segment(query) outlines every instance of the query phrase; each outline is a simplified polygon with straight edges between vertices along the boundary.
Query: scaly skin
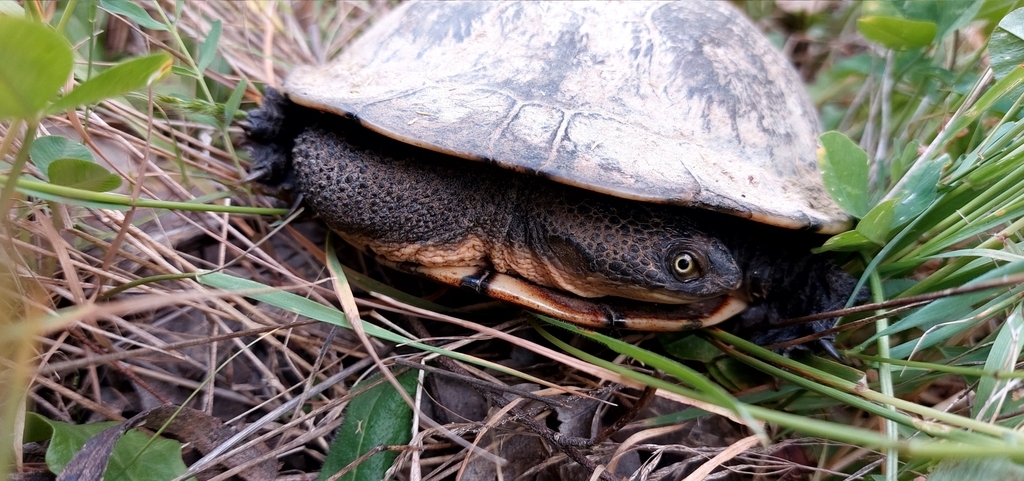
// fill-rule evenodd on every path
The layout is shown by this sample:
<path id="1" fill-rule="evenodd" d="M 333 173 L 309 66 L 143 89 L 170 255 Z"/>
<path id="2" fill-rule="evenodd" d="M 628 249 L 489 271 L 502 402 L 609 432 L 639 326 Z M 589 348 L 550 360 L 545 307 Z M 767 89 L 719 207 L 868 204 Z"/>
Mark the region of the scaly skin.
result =
<path id="1" fill-rule="evenodd" d="M 397 263 L 408 262 L 426 266 L 481 266 L 590 299 L 609 296 L 665 303 L 683 303 L 725 295 L 737 296 L 751 303 L 732 329 L 759 344 L 781 342 L 832 327 L 834 319 L 776 330 L 771 324 L 786 319 L 842 307 L 851 293 L 854 280 L 827 260 L 808 253 L 815 240 L 804 233 L 761 225 L 733 217 L 697 210 L 629 201 L 558 184 L 539 178 L 408 146 L 366 130 L 353 121 L 295 106 L 270 93 L 262 109 L 251 114 L 250 137 L 254 159 L 253 176 L 272 189 L 298 193 L 331 227 L 351 242 Z M 672 261 L 685 252 L 699 265 L 697 275 L 679 276 L 672 273 Z"/>

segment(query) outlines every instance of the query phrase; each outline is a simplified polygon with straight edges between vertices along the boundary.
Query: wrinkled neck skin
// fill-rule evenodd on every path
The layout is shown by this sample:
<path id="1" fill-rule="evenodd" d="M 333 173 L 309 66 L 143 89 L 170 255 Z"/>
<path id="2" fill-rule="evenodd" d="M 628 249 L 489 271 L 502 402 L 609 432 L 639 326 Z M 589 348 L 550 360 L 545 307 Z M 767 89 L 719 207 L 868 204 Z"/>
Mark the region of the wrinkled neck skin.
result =
<path id="1" fill-rule="evenodd" d="M 524 269 L 515 266 L 525 260 L 541 265 L 549 282 L 535 281 L 586 297 L 612 296 L 664 304 L 690 303 L 727 294 L 741 286 L 743 274 L 726 246 L 708 229 L 719 216 L 704 217 L 692 209 L 641 203 L 565 186 L 554 187 L 545 179 L 523 177 L 511 216 L 510 228 L 504 235 L 514 254 L 495 263 L 500 271 L 505 264 L 525 277 Z M 671 272 L 672 259 L 681 254 L 693 255 L 704 275 L 681 279 Z"/>

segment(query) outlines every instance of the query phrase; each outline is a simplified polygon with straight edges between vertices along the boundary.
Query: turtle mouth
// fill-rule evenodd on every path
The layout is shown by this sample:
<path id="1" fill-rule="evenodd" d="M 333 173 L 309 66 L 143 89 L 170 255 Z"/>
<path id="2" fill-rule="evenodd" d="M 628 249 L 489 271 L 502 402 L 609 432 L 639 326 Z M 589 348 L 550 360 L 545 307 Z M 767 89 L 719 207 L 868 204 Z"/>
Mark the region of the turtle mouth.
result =
<path id="1" fill-rule="evenodd" d="M 698 289 L 688 282 L 677 284 L 669 283 L 631 284 L 610 281 L 602 277 L 593 276 L 585 278 L 582 282 L 569 282 L 564 278 L 560 278 L 555 288 L 582 298 L 590 299 L 615 298 L 632 301 L 661 304 L 679 305 L 692 304 L 723 296 L 739 298 L 740 282 L 731 278 L 725 278 L 710 282 Z"/>
<path id="2" fill-rule="evenodd" d="M 603 293 L 598 296 L 580 296 L 583 297 L 615 297 L 635 301 L 663 304 L 671 304 L 675 305 L 690 304 L 700 302 L 726 294 L 732 295 L 730 289 L 724 289 L 706 296 L 699 296 L 689 295 L 681 292 L 666 288 L 662 288 L 638 286 L 616 286 L 616 288 Z"/>
<path id="3" fill-rule="evenodd" d="M 691 290 L 674 289 L 670 287 L 654 288 L 639 288 L 631 289 L 637 295 L 630 294 L 621 296 L 642 301 L 670 304 L 686 304 L 698 302 L 722 296 L 727 296 L 743 300 L 744 295 L 742 288 L 742 283 L 740 279 L 724 278 L 717 282 L 710 283 L 698 292 Z"/>

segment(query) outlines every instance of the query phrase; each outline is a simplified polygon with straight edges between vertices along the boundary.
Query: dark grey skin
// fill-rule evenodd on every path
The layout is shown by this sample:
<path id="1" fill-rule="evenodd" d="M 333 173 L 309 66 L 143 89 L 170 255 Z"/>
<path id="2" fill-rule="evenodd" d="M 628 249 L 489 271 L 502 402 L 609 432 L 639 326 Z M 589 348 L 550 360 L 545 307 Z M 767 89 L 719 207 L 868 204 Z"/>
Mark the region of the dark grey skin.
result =
<path id="1" fill-rule="evenodd" d="M 272 193 L 298 194 L 332 228 L 348 240 L 395 262 L 434 263 L 434 254 L 482 246 L 483 257 L 470 262 L 563 290 L 581 289 L 581 297 L 614 296 L 658 302 L 681 303 L 725 295 L 742 297 L 749 305 L 727 328 L 761 345 L 783 342 L 832 328 L 836 318 L 780 328 L 772 325 L 787 319 L 842 308 L 851 296 L 855 281 L 827 259 L 808 252 L 819 239 L 805 233 L 773 227 L 707 211 L 630 201 L 554 183 L 542 178 L 416 148 L 369 131 L 354 121 L 297 106 L 269 90 L 262 109 L 250 113 L 249 142 L 254 161 L 251 177 Z M 522 258 L 539 259 L 570 278 L 570 288 L 516 265 Z M 427 260 L 404 258 L 408 246 L 429 246 Z"/>

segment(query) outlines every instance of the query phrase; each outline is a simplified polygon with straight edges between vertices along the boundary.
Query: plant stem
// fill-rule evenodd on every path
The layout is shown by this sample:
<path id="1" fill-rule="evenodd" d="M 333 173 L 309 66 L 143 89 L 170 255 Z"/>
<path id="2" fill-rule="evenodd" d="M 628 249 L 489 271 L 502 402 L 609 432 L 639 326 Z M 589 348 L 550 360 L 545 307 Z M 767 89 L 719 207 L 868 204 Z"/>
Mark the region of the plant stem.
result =
<path id="1" fill-rule="evenodd" d="M 89 191 L 62 186 L 36 180 L 23 178 L 17 179 L 13 176 L 0 175 L 0 181 L 5 181 L 9 184 L 14 180 L 17 186 L 31 194 L 43 196 L 51 199 L 55 197 L 87 202 L 111 204 L 110 209 L 118 206 L 163 209 L 175 209 L 189 211 L 214 212 L 240 214 L 267 215 L 282 215 L 287 213 L 289 209 L 278 209 L 232 205 L 218 205 L 195 202 L 168 201 L 148 199 L 135 199 L 128 195 Z"/>
<path id="2" fill-rule="evenodd" d="M 879 388 L 884 396 L 894 397 L 892 378 L 891 366 L 885 362 L 878 362 Z M 887 481 L 897 481 L 899 463 L 898 452 L 893 446 L 886 450 L 886 456 L 884 473 Z M 869 280 L 874 303 L 884 301 L 882 284 L 878 272 L 874 271 L 870 275 Z M 894 445 L 899 441 L 898 427 L 895 421 L 891 419 L 884 419 L 884 429 L 887 440 Z M 878 353 L 881 358 L 890 358 L 889 347 L 889 336 L 880 336 L 877 341 Z M 887 318 L 880 318 L 876 323 L 876 332 L 881 332 L 888 328 L 889 323 Z M 896 412 L 895 407 L 889 404 L 885 404 L 886 409 Z"/>
<path id="3" fill-rule="evenodd" d="M 13 200 L 14 195 L 17 182 L 28 160 L 30 148 L 34 140 L 38 125 L 38 121 L 33 120 L 28 123 L 21 147 L 12 166 L 10 175 L 7 178 L 0 193 L 0 213 L 6 219 Z M 12 136 L 10 130 L 8 137 Z"/>
<path id="4" fill-rule="evenodd" d="M 6 160 L 7 153 L 13 143 L 16 133 L 20 131 L 22 126 L 22 119 L 15 119 L 10 125 L 5 136 L 0 144 L 0 161 Z"/>
<path id="5" fill-rule="evenodd" d="M 66 5 L 58 24 L 55 29 L 59 33 L 63 34 L 65 28 L 67 23 L 71 17 L 76 6 L 77 6 L 78 0 L 69 0 Z"/>
<path id="6" fill-rule="evenodd" d="M 756 364 L 756 367 L 778 377 L 784 377 L 811 390 L 837 390 L 876 403 L 894 407 L 897 411 L 897 416 L 886 410 L 877 411 L 873 414 L 894 418 L 903 424 L 921 429 L 934 436 L 949 434 L 953 431 L 932 421 L 911 420 L 899 411 L 904 411 L 960 428 L 966 433 L 971 431 L 1016 443 L 1024 443 L 1024 434 L 1011 429 L 974 420 L 970 418 L 928 407 L 893 396 L 888 396 L 867 387 L 796 362 L 781 355 L 763 349 L 735 335 L 718 330 L 709 330 L 709 335 L 733 346 L 738 350 L 748 354 L 740 361 Z M 788 371 L 754 357 L 754 355 L 781 366 L 788 366 L 795 371 L 798 367 L 800 375 L 794 375 Z M 848 397 L 840 399 L 830 391 L 827 396 L 850 402 Z"/>

